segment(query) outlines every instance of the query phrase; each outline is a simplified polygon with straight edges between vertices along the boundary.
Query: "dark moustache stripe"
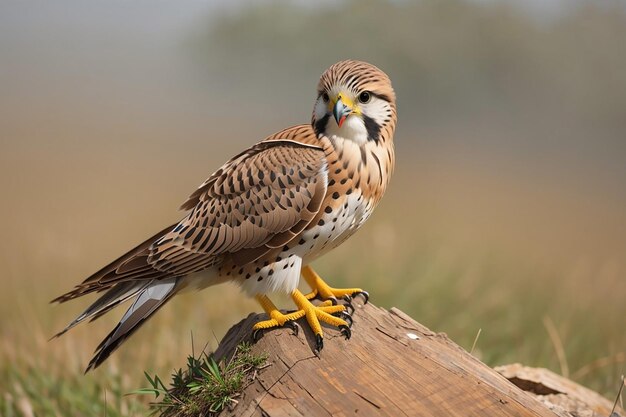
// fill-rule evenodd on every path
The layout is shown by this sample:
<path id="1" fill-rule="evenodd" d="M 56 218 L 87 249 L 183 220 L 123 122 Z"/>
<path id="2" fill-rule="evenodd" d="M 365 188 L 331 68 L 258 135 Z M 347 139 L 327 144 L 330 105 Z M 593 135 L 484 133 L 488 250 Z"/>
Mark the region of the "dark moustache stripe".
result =
<path id="1" fill-rule="evenodd" d="M 316 121 L 314 125 L 314 129 L 317 137 L 319 134 L 325 132 L 326 127 L 329 119 L 329 114 L 325 114 L 321 119 Z"/>
<path id="2" fill-rule="evenodd" d="M 368 134 L 368 140 L 371 140 L 377 143 L 379 142 L 379 138 L 381 127 L 382 126 L 378 125 L 374 119 L 362 113 L 362 117 Z"/>

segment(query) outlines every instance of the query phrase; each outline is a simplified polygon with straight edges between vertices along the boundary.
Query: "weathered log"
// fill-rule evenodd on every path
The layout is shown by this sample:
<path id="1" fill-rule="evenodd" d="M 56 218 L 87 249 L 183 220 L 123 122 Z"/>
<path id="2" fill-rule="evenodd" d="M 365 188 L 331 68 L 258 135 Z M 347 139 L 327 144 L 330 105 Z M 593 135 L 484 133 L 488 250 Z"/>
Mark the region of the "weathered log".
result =
<path id="1" fill-rule="evenodd" d="M 496 367 L 495 370 L 523 390 L 530 393 L 560 417 L 618 417 L 624 413 L 618 408 L 613 415 L 613 403 L 597 393 L 547 369 L 526 367 L 518 363 L 509 365 Z"/>
<path id="2" fill-rule="evenodd" d="M 224 416 L 349 416 L 482 416 L 535 416 L 556 417 L 555 413 L 539 401 L 454 343 L 444 334 L 434 333 L 395 308 L 388 311 L 369 304 L 362 306 L 362 299 L 358 298 L 354 302 L 356 310 L 353 316 L 354 321 L 352 338 L 346 341 L 336 329 L 325 328 L 325 345 L 319 357 L 312 352 L 315 342 L 306 324 L 302 322 L 302 329 L 297 336 L 289 329 L 276 329 L 266 332 L 253 348 L 256 353 L 267 353 L 270 365 L 259 372 L 254 381 L 246 387 L 233 410 L 223 411 Z M 240 342 L 251 339 L 251 328 L 254 323 L 265 318 L 265 315 L 251 315 L 230 330 L 215 353 L 217 358 L 229 357 Z"/>

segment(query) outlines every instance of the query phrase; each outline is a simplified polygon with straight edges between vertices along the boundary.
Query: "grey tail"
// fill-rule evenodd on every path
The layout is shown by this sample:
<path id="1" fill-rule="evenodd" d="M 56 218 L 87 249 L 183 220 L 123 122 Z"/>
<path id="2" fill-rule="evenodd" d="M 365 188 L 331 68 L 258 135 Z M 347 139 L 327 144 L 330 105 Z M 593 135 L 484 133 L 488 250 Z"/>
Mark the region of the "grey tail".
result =
<path id="1" fill-rule="evenodd" d="M 51 338 L 59 337 L 78 324 L 87 319 L 94 320 L 106 313 L 125 301 L 131 298 L 150 285 L 153 281 L 148 280 L 144 281 L 128 281 L 117 284 L 110 289 L 86 309 L 61 331 Z"/>
<path id="2" fill-rule="evenodd" d="M 168 278 L 150 281 L 139 286 L 131 286 L 119 289 L 116 295 L 109 296 L 116 288 L 109 291 L 99 300 L 91 306 L 73 322 L 69 325 L 68 329 L 88 317 L 96 318 L 120 303 L 138 293 L 137 297 L 118 324 L 100 344 L 96 349 L 94 356 L 91 360 L 85 372 L 96 368 L 104 362 L 110 355 L 117 348 L 178 291 L 179 278 L 172 277 Z M 94 304 L 100 304 L 95 309 Z"/>

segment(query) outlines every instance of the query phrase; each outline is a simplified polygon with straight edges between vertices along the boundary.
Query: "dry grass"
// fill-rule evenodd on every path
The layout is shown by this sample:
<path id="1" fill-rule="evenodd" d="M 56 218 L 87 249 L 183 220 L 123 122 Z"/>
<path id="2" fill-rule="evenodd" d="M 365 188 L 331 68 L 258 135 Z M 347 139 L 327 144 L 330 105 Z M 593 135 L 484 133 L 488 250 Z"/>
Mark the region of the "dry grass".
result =
<path id="1" fill-rule="evenodd" d="M 321 274 L 339 285 L 359 285 L 371 291 L 373 303 L 389 307 L 397 306 L 436 331 L 443 331 L 490 365 L 519 361 L 532 366 L 546 366 L 556 370 L 569 368 L 575 379 L 612 397 L 615 383 L 624 370 L 626 340 L 622 318 L 626 316 L 624 264 L 614 259 L 604 259 L 588 249 L 586 258 L 568 258 L 567 252 L 556 255 L 547 262 L 540 252 L 552 249 L 547 245 L 530 248 L 513 238 L 494 242 L 487 233 L 474 245 L 470 236 L 486 224 L 446 231 L 445 223 L 455 221 L 450 214 L 436 213 L 413 199 L 406 200 L 399 192 L 404 183 L 400 176 L 389 197 L 369 225 L 349 243 L 316 264 Z M 12 240 L 11 255 L 3 259 L 4 274 L 0 306 L 2 337 L 0 348 L 0 402 L 3 415 L 105 415 L 144 415 L 147 399 L 124 395 L 143 385 L 143 370 L 165 375 L 182 364 L 192 349 L 189 336 L 192 330 L 196 341 L 214 346 L 224 332 L 248 312 L 259 310 L 255 304 L 241 297 L 236 288 L 226 285 L 174 300 L 99 370 L 85 376 L 81 375 L 93 349 L 118 319 L 121 312 L 76 329 L 58 340 L 48 341 L 49 337 L 65 325 L 86 303 L 52 306 L 47 301 L 72 286 L 75 282 L 159 226 L 157 220 L 143 218 L 125 228 L 108 224 L 117 213 L 94 204 L 92 209 L 72 216 L 73 226 L 64 225 L 61 215 L 45 229 L 46 219 L 33 218 L 36 223 Z M 132 201 L 127 211 L 131 217 L 139 213 L 141 204 L 120 196 L 118 201 Z M 437 179 L 441 193 L 454 193 L 454 187 Z M 478 215 L 466 205 L 464 213 L 469 217 Z M 394 215 L 401 210 L 415 214 L 407 217 Z M 549 333 L 544 327 L 544 317 L 550 317 Z M 482 329 L 480 339 L 475 340 L 478 329 Z M 168 217 L 158 211 L 153 217 Z M 114 184 L 124 179 L 109 178 Z"/>

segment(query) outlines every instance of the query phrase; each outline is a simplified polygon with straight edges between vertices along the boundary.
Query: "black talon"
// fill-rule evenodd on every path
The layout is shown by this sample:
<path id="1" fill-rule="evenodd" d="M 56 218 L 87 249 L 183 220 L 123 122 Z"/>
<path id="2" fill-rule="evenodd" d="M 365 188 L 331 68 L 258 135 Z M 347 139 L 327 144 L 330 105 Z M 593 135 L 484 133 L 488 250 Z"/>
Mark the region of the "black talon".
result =
<path id="1" fill-rule="evenodd" d="M 348 303 L 344 305 L 345 309 L 345 312 L 350 315 L 354 314 L 355 311 L 355 307 L 351 304 L 353 303 Z M 351 309 L 350 313 L 349 311 L 348 313 L 348 309 Z"/>
<path id="2" fill-rule="evenodd" d="M 352 295 L 353 298 L 360 295 L 363 296 L 364 300 L 364 304 L 367 304 L 369 300 L 369 293 L 366 291 L 360 291 L 353 294 Z"/>
<path id="3" fill-rule="evenodd" d="M 327 299 L 330 300 L 333 306 L 338 304 L 338 301 L 336 297 L 334 296 L 332 296 Z"/>
<path id="4" fill-rule="evenodd" d="M 347 294 L 342 297 L 344 301 L 345 301 L 349 304 L 350 304 L 352 300 L 352 296 L 348 294 Z"/>
<path id="5" fill-rule="evenodd" d="M 262 335 L 264 331 L 264 329 L 257 329 L 253 331 L 252 338 L 255 343 L 260 339 L 260 335 Z"/>
<path id="6" fill-rule="evenodd" d="M 344 311 L 345 312 L 341 312 L 341 318 L 347 322 L 348 323 L 348 327 L 352 327 L 353 323 L 353 320 L 351 315 Z"/>
<path id="7" fill-rule="evenodd" d="M 317 334 L 315 335 L 316 343 L 316 348 L 317 354 L 319 354 L 323 348 L 323 338 L 321 334 Z"/>
<path id="8" fill-rule="evenodd" d="M 284 323 L 284 327 L 286 327 L 290 328 L 293 332 L 294 335 L 297 336 L 299 334 L 300 326 L 299 324 L 293 321 L 288 321 Z"/>
<path id="9" fill-rule="evenodd" d="M 342 334 L 343 335 L 347 338 L 345 339 L 350 339 L 351 335 L 351 331 L 349 327 L 345 325 L 340 325 L 339 328 Z"/>

